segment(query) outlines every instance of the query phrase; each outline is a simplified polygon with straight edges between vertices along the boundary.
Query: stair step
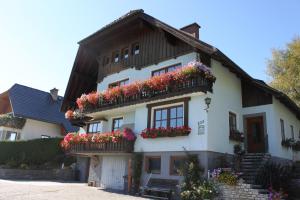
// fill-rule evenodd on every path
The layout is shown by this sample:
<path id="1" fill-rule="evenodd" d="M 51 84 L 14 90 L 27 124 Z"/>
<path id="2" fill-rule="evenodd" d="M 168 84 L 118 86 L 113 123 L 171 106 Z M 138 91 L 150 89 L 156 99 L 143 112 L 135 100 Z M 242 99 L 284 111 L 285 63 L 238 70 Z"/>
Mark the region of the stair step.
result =
<path id="1" fill-rule="evenodd" d="M 167 200 L 170 198 L 164 197 L 160 197 L 152 195 L 145 195 L 147 194 L 141 196 L 143 197 L 155 199 L 158 199 Z"/>

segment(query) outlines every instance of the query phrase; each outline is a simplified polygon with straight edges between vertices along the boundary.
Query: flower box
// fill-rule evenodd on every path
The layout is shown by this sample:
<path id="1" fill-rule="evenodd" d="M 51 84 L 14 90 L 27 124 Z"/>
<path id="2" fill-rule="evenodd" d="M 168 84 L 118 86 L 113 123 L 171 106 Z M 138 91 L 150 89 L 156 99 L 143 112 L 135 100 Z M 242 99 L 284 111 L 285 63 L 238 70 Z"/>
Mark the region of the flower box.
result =
<path id="1" fill-rule="evenodd" d="M 131 129 L 127 128 L 126 127 L 123 131 L 119 131 L 103 133 L 93 134 L 89 134 L 83 133 L 85 134 L 68 133 L 60 143 L 61 147 L 65 150 L 74 149 L 72 150 L 81 149 L 79 150 L 92 149 L 104 150 L 109 149 L 118 148 L 121 146 L 116 144 L 120 143 L 124 143 L 125 144 L 127 142 L 132 143 L 134 142 L 136 138 L 134 133 L 133 133 Z M 115 144 L 117 145 L 112 145 Z"/>
<path id="2" fill-rule="evenodd" d="M 102 92 L 93 92 L 89 94 L 82 94 L 81 97 L 76 100 L 77 107 L 79 113 L 85 113 L 93 111 L 96 109 L 101 109 L 108 107 L 128 104 L 131 102 L 144 101 L 154 97 L 168 94 L 173 93 L 178 93 L 184 91 L 190 92 L 194 92 L 198 89 L 197 91 L 211 91 L 212 85 L 216 79 L 212 73 L 210 69 L 201 63 L 197 62 L 192 62 L 188 64 L 188 65 L 174 71 L 152 77 L 146 80 L 142 81 L 137 81 L 133 83 L 127 85 L 110 88 Z M 78 117 L 78 114 L 74 113 L 71 109 L 66 112 L 66 119 L 72 119 Z"/>
<path id="3" fill-rule="evenodd" d="M 244 141 L 244 134 L 241 132 L 237 130 L 231 130 L 229 135 L 229 139 L 233 141 L 242 142 Z"/>
<path id="4" fill-rule="evenodd" d="M 145 139 L 151 138 L 152 139 L 163 137 L 170 137 L 185 136 L 189 135 L 191 131 L 191 128 L 184 126 L 180 127 L 176 127 L 162 128 L 152 128 L 143 130 L 141 134 L 141 137 Z"/>
<path id="5" fill-rule="evenodd" d="M 285 139 L 281 141 L 281 145 L 286 148 L 292 148 L 292 147 L 294 143 L 294 139 L 290 138 L 286 138 L 288 139 Z"/>
<path id="6" fill-rule="evenodd" d="M 294 142 L 292 146 L 293 151 L 300 151 L 300 141 L 299 140 L 295 142 Z"/>

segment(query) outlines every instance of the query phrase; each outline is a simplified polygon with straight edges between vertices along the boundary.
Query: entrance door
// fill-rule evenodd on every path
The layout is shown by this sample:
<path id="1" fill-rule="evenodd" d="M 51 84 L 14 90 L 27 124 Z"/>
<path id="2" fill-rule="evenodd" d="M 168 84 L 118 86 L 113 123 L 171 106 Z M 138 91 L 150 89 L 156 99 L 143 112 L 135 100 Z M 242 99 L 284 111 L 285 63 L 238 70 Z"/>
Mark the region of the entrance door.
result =
<path id="1" fill-rule="evenodd" d="M 110 189 L 123 190 L 124 188 L 124 180 L 123 176 L 125 175 L 126 169 L 126 157 L 118 156 L 103 156 L 102 165 L 101 182 L 101 186 L 105 188 L 106 189 Z"/>
<path id="2" fill-rule="evenodd" d="M 265 151 L 265 139 L 264 132 L 265 134 L 264 127 L 264 121 L 263 116 L 258 116 L 256 117 L 252 117 L 246 118 L 247 128 L 247 140 L 248 152 L 251 153 L 264 153 Z"/>

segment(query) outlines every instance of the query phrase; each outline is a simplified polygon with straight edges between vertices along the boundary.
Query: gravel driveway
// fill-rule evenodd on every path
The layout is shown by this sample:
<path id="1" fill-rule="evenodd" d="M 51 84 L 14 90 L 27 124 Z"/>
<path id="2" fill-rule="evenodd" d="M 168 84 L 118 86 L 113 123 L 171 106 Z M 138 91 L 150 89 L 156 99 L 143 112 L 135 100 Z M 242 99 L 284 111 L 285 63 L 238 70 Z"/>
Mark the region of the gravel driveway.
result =
<path id="1" fill-rule="evenodd" d="M 16 181 L 0 180 L 0 200 L 147 200 L 144 198 L 136 197 L 113 193 L 104 191 L 98 188 L 93 187 L 89 187 L 85 184 L 77 183 L 66 183 L 43 181 Z"/>

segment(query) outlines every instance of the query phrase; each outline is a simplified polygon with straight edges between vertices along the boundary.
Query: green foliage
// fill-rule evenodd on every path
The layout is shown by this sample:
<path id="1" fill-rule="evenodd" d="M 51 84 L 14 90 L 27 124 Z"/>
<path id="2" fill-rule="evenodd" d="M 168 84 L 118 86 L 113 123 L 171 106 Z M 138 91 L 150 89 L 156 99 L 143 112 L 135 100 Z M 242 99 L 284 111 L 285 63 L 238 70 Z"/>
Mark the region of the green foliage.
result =
<path id="1" fill-rule="evenodd" d="M 133 174 L 134 188 L 134 192 L 137 192 L 139 189 L 141 177 L 142 172 L 143 158 L 143 153 L 134 153 L 133 162 Z"/>
<path id="2" fill-rule="evenodd" d="M 227 185 L 231 185 L 232 186 L 237 185 L 238 180 L 237 176 L 236 176 L 233 174 L 229 172 L 223 171 L 225 172 L 220 173 L 220 174 L 217 178 L 217 180 L 221 183 L 223 183 Z"/>
<path id="3" fill-rule="evenodd" d="M 184 180 L 182 186 L 180 195 L 182 200 L 194 200 L 207 199 L 211 199 L 216 196 L 217 192 L 217 190 L 214 184 L 203 179 L 203 169 L 200 167 L 199 162 L 197 155 L 192 155 L 188 154 L 187 156 L 187 160 L 181 173 L 184 177 Z"/>
<path id="4" fill-rule="evenodd" d="M 267 162 L 259 169 L 255 181 L 255 183 L 264 186 L 264 188 L 268 188 L 271 187 L 277 191 L 281 189 L 288 189 L 288 184 L 291 178 L 292 166 L 291 166 L 287 164 L 283 164 L 277 163 L 271 160 Z"/>
<path id="5" fill-rule="evenodd" d="M 26 120 L 27 119 L 23 118 L 15 117 L 10 114 L 2 114 L 4 115 L 0 115 L 0 126 L 2 126 L 14 128 L 22 129 L 25 124 Z"/>
<path id="6" fill-rule="evenodd" d="M 285 93 L 300 106 L 300 37 L 297 37 L 287 44 L 286 49 L 277 49 L 273 50 L 272 55 L 272 59 L 269 60 L 268 65 L 268 73 L 272 78 L 271 85 L 277 89 Z"/>
<path id="7" fill-rule="evenodd" d="M 6 141 L 0 142 L 0 164 L 5 164 L 12 168 L 20 167 L 21 164 L 29 166 L 38 166 L 44 164 L 48 162 L 52 162 L 56 163 L 59 161 L 58 157 L 63 157 L 62 160 L 64 160 L 64 154 L 59 145 L 61 138 L 49 138 L 45 139 L 38 139 L 26 141 L 18 141 L 14 142 Z"/>

